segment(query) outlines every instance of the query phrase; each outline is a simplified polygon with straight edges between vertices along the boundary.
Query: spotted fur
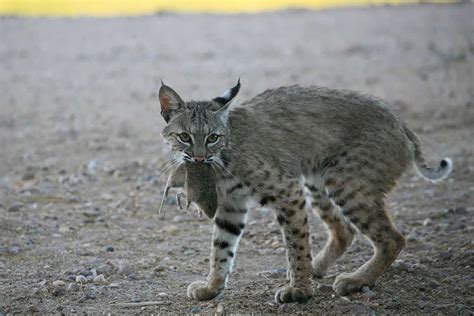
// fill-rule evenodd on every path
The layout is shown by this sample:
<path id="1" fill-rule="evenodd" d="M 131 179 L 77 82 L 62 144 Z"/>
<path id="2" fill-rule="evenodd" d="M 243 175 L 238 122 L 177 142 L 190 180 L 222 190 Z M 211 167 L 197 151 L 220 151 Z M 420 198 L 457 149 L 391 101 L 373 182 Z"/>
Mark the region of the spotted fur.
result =
<path id="1" fill-rule="evenodd" d="M 405 244 L 405 239 L 390 221 L 383 196 L 391 190 L 402 173 L 414 163 L 422 175 L 433 181 L 446 177 L 451 170 L 452 162 L 446 157 L 436 169 L 429 167 L 424 160 L 419 139 L 382 100 L 352 92 L 313 87 L 291 86 L 268 90 L 232 110 L 228 106 L 240 88 L 240 81 L 233 89 L 210 102 L 184 102 L 171 88 L 163 86 L 160 92 L 163 116 L 168 123 L 162 133 L 174 152 L 177 163 L 195 164 L 204 163 L 210 164 L 216 174 L 217 205 L 210 262 L 210 271 L 206 281 L 192 283 L 188 288 L 188 297 L 199 300 L 209 300 L 222 293 L 234 263 L 238 244 L 246 223 L 248 204 L 253 201 L 272 209 L 281 228 L 287 251 L 289 284 L 277 291 L 275 298 L 277 302 L 304 302 L 314 294 L 309 276 L 322 277 L 352 242 L 355 233 L 359 232 L 368 237 L 374 248 L 374 256 L 353 273 L 339 274 L 334 284 L 334 290 L 342 295 L 373 285 L 384 271 L 395 259 Z M 328 228 L 329 236 L 327 243 L 316 255 L 312 257 L 309 241 L 307 213 L 314 208 Z M 206 141 L 211 134 L 219 134 L 219 141 L 211 146 Z M 182 132 L 187 134 L 188 144 L 179 139 Z"/>

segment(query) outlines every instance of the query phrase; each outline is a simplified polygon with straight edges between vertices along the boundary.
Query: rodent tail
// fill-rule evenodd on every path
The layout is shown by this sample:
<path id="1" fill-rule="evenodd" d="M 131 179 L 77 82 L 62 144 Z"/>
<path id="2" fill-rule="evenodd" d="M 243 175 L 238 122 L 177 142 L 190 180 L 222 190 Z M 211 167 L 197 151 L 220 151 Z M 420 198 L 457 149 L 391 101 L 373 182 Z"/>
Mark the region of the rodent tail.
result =
<path id="1" fill-rule="evenodd" d="M 445 178 L 449 175 L 452 170 L 452 160 L 449 158 L 444 158 L 440 161 L 439 165 L 436 169 L 429 166 L 426 161 L 423 154 L 420 141 L 417 135 L 412 131 L 408 127 L 404 126 L 404 131 L 408 139 L 413 143 L 414 151 L 414 162 L 420 174 L 425 178 L 429 180 L 434 182 L 439 181 Z"/>

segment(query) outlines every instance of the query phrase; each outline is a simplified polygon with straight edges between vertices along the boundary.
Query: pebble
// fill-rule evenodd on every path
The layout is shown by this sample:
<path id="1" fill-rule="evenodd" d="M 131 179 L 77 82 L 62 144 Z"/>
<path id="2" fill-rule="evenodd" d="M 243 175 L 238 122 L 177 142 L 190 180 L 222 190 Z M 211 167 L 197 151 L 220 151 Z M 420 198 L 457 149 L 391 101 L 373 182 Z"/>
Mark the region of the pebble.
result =
<path id="1" fill-rule="evenodd" d="M 216 310 L 216 314 L 224 315 L 223 314 L 225 313 L 224 306 L 222 302 L 220 302 L 217 307 Z"/>
<path id="2" fill-rule="evenodd" d="M 101 274 L 94 277 L 93 281 L 95 284 L 102 285 L 107 284 L 108 282 L 105 277 L 105 276 Z"/>
<path id="3" fill-rule="evenodd" d="M 67 287 L 67 291 L 70 292 L 74 292 L 78 291 L 80 287 L 79 286 L 77 283 L 69 283 Z"/>
<path id="4" fill-rule="evenodd" d="M 177 223 L 189 221 L 191 219 L 188 216 L 178 215 L 176 216 L 171 220 L 176 223 Z"/>
<path id="5" fill-rule="evenodd" d="M 89 276 L 93 275 L 92 271 L 87 269 L 86 270 L 82 270 L 79 274 L 86 277 Z"/>
<path id="6" fill-rule="evenodd" d="M 52 283 L 53 287 L 63 287 L 67 284 L 62 280 L 57 280 Z"/>
<path id="7" fill-rule="evenodd" d="M 43 287 L 47 285 L 48 281 L 47 280 L 43 280 L 41 281 L 37 284 L 41 287 Z"/>
<path id="8" fill-rule="evenodd" d="M 322 292 L 331 293 L 333 292 L 333 288 L 332 285 L 320 283 L 317 287 L 317 289 L 321 291 Z"/>
<path id="9" fill-rule="evenodd" d="M 451 208 L 445 211 L 445 214 L 448 215 L 452 214 L 459 215 L 465 215 L 469 213 L 465 207 L 457 207 L 455 208 Z"/>
<path id="10" fill-rule="evenodd" d="M 84 216 L 91 218 L 95 218 L 101 215 L 100 209 L 96 208 L 91 208 L 93 209 L 87 209 L 82 212 Z"/>
<path id="11" fill-rule="evenodd" d="M 401 260 L 397 260 L 393 263 L 392 267 L 396 269 L 401 271 L 412 272 L 413 270 L 413 268 L 408 264 Z"/>
<path id="12" fill-rule="evenodd" d="M 452 256 L 452 252 L 450 251 L 443 251 L 445 252 L 441 252 L 439 255 L 441 259 L 445 260 L 449 260 Z"/>
<path id="13" fill-rule="evenodd" d="M 100 164 L 100 161 L 96 159 L 92 159 L 94 160 L 90 160 L 87 165 L 87 171 L 92 174 L 96 172 L 97 169 Z"/>
<path id="14" fill-rule="evenodd" d="M 35 176 L 33 172 L 31 171 L 27 171 L 22 177 L 22 181 L 24 181 L 33 180 Z"/>
<path id="15" fill-rule="evenodd" d="M 440 283 L 434 279 L 432 279 L 428 281 L 428 286 L 430 286 L 432 288 L 438 288 L 440 285 Z"/>
<path id="16" fill-rule="evenodd" d="M 97 272 L 101 274 L 110 274 L 112 272 L 113 268 L 112 266 L 106 263 L 104 263 L 98 266 L 100 267 L 97 268 Z"/>
<path id="17" fill-rule="evenodd" d="M 406 238 L 407 241 L 414 242 L 418 240 L 418 236 L 417 235 L 415 232 L 411 232 Z"/>
<path id="18" fill-rule="evenodd" d="M 53 287 L 52 295 L 55 296 L 60 296 L 64 295 L 65 292 L 65 288 L 63 287 L 55 287 L 54 289 Z"/>
<path id="19" fill-rule="evenodd" d="M 192 308 L 190 312 L 192 314 L 197 314 L 201 312 L 202 310 L 203 309 L 199 306 L 196 306 Z"/>
<path id="20" fill-rule="evenodd" d="M 115 247 L 109 246 L 107 248 L 106 246 L 106 251 L 109 252 L 114 252 L 115 249 L 113 248 Z"/>
<path id="21" fill-rule="evenodd" d="M 371 290 L 368 286 L 365 286 L 362 288 L 363 296 L 369 299 L 371 299 L 375 297 L 376 295 L 376 293 Z"/>
<path id="22" fill-rule="evenodd" d="M 20 247 L 18 246 L 11 246 L 10 248 L 9 246 L 8 253 L 11 255 L 18 255 L 20 251 Z"/>
<path id="23" fill-rule="evenodd" d="M 123 275 L 127 275 L 127 276 L 131 274 L 132 272 L 128 265 L 123 262 L 120 262 L 118 266 L 118 274 Z"/>
<path id="24" fill-rule="evenodd" d="M 169 225 L 164 227 L 163 226 L 162 231 L 165 233 L 172 235 L 177 235 L 179 231 L 179 228 L 177 226 L 173 225 Z"/>
<path id="25" fill-rule="evenodd" d="M 79 283 L 83 283 L 87 282 L 87 281 L 86 277 L 82 275 L 78 275 L 76 278 L 76 282 Z"/>
<path id="26" fill-rule="evenodd" d="M 23 204 L 19 203 L 16 203 L 12 204 L 12 205 L 8 207 L 7 211 L 10 212 L 17 212 L 21 210 L 24 206 Z"/>

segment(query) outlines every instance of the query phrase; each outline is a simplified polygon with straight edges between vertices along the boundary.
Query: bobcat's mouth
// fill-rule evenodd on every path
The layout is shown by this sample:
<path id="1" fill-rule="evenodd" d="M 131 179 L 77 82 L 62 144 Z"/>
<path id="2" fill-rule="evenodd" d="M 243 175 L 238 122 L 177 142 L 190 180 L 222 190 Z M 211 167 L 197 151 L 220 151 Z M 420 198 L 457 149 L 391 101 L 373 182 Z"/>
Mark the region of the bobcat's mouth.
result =
<path id="1" fill-rule="evenodd" d="M 207 157 L 199 156 L 192 156 L 188 153 L 184 152 L 183 153 L 182 157 L 184 161 L 188 162 L 197 163 L 205 163 L 209 164 L 214 162 L 215 158 L 214 154 Z"/>

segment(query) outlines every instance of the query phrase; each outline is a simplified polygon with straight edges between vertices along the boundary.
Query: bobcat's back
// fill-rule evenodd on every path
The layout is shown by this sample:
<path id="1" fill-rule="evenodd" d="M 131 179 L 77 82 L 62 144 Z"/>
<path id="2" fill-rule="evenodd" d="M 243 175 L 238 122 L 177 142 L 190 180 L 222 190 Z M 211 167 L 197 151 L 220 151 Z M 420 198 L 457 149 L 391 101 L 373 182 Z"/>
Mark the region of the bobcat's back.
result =
<path id="1" fill-rule="evenodd" d="M 384 175 L 390 178 L 397 178 L 412 160 L 413 154 L 411 143 L 405 134 L 403 124 L 384 102 L 376 98 L 348 91 L 313 87 L 289 86 L 266 91 L 241 105 L 230 113 L 231 142 L 232 156 L 240 160 L 254 160 L 260 158 L 270 160 L 275 167 L 293 174 L 306 174 L 308 169 L 323 168 L 327 161 L 344 152 L 355 152 L 363 159 L 382 162 Z"/>

